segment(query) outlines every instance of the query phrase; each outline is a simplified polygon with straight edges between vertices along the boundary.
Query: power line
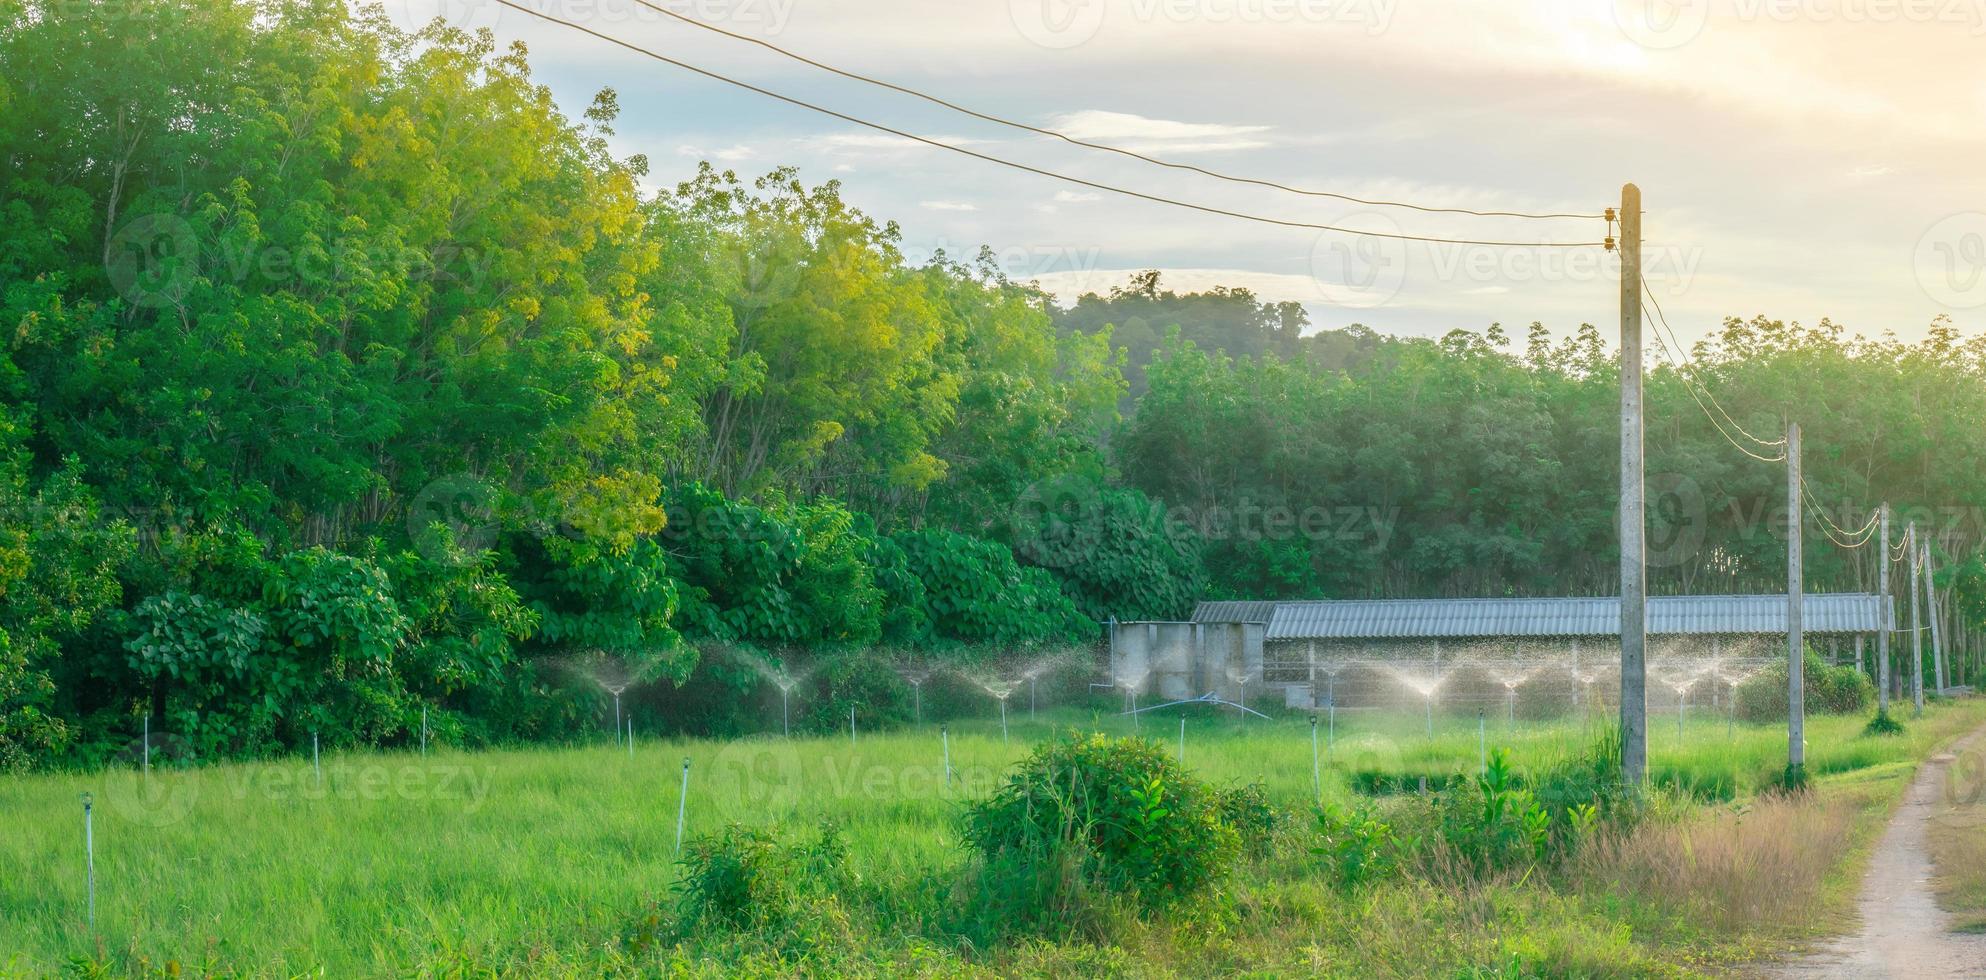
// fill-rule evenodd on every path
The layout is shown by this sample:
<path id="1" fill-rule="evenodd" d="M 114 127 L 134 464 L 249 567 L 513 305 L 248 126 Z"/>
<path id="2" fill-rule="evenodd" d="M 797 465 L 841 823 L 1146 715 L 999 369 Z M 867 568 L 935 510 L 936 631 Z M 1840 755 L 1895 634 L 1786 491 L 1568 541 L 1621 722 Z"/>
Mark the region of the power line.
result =
<path id="1" fill-rule="evenodd" d="M 1736 449 L 1755 460 L 1768 463 L 1781 462 L 1788 458 L 1783 447 L 1777 456 L 1765 456 L 1753 451 L 1737 441 L 1725 428 L 1723 424 L 1698 393 L 1697 387 L 1677 363 L 1678 375 L 1686 391 L 1721 435 Z M 1658 331 L 1659 350 L 1665 359 L 1675 363 L 1680 360 L 1680 354 L 1671 359 L 1668 340 Z M 1760 441 L 1739 429 L 1741 433 L 1754 441 Z M 1769 447 L 1773 445 L 1783 445 L 1782 439 L 1779 444 L 1764 444 Z M 1647 313 L 1647 304 L 1643 303 L 1643 311 Z"/>
<path id="2" fill-rule="evenodd" d="M 1867 543 L 1877 526 L 1880 514 L 1874 512 L 1861 528 L 1851 532 L 1845 529 L 1831 519 L 1815 497 L 1806 481 L 1802 478 L 1800 488 L 1803 497 L 1812 511 L 1819 519 L 1823 533 L 1837 545 L 1849 550 L 1860 548 Z M 1841 539 L 1845 538 L 1854 539 L 1852 543 Z M 1836 537 L 1836 531 L 1842 536 Z"/>
<path id="3" fill-rule="evenodd" d="M 543 20 L 585 33 L 652 59 L 786 103 L 904 139 L 965 155 L 979 160 L 1093 189 L 1200 212 L 1265 224 L 1377 238 L 1440 244 L 1532 248 L 1574 248 L 1601 247 L 1604 242 L 1526 242 L 1460 239 L 1370 231 L 1324 224 L 1275 218 L 1193 203 L 1090 180 L 979 152 L 870 121 L 777 92 L 663 55 L 573 22 L 537 10 L 513 0 L 495 0 L 500 4 Z"/>
<path id="4" fill-rule="evenodd" d="M 1658 299 L 1644 280 L 1642 284 L 1643 292 L 1654 306 L 1659 324 L 1675 342 L 1678 358 L 1681 362 L 1679 370 L 1686 370 L 1694 377 L 1694 366 L 1689 360 L 1678 335 L 1667 321 Z M 1729 425 L 1747 438 L 1764 447 L 1785 446 L 1786 438 L 1767 440 L 1752 434 L 1741 425 L 1717 402 L 1711 390 L 1698 379 L 1695 383 L 1702 389 L 1705 396 Z"/>
<path id="5" fill-rule="evenodd" d="M 757 37 L 731 31 L 668 9 L 647 0 L 636 0 L 640 5 L 691 26 L 764 48 L 787 58 L 836 75 L 903 94 L 987 122 L 1053 138 L 1077 146 L 1121 155 L 1161 167 L 1192 172 L 1224 181 L 1260 186 L 1300 195 L 1335 199 L 1368 206 L 1405 208 L 1424 213 L 1538 219 L 1604 219 L 1604 213 L 1529 212 L 1433 207 L 1398 201 L 1366 199 L 1335 192 L 1295 187 L 1268 180 L 1234 175 L 1194 165 L 1157 158 L 1125 148 L 1086 140 L 1057 131 L 977 110 L 916 89 L 827 64 Z"/>

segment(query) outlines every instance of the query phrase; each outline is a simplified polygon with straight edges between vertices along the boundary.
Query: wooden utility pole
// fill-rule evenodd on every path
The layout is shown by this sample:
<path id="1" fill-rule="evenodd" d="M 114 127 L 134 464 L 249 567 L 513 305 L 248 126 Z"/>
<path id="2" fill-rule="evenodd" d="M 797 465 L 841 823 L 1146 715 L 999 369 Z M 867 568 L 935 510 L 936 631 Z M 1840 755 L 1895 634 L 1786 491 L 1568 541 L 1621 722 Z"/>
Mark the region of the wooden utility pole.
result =
<path id="1" fill-rule="evenodd" d="M 1620 654 L 1622 768 L 1625 781 L 1638 786 L 1645 777 L 1647 760 L 1645 661 L 1646 639 L 1645 491 L 1643 449 L 1644 423 L 1642 325 L 1641 194 L 1631 182 L 1623 186 L 1619 215 L 1621 264 L 1620 297 L 1620 372 L 1621 388 L 1620 411 L 1621 464 L 1620 499 Z"/>
<path id="2" fill-rule="evenodd" d="M 1909 564 L 1908 569 L 1910 589 L 1910 643 L 1912 650 L 1910 661 L 1912 667 L 1911 688 L 1915 716 L 1921 716 L 1924 707 L 1923 688 L 1923 647 L 1920 639 L 1921 627 L 1917 544 L 1918 540 L 1913 521 L 1906 531 L 1906 548 Z"/>
<path id="3" fill-rule="evenodd" d="M 1786 432 L 1788 522 L 1788 603 L 1787 612 L 1789 665 L 1788 674 L 1789 696 L 1788 737 L 1789 765 L 1797 768 L 1804 765 L 1804 706 L 1803 569 L 1803 521 L 1801 487 L 1801 444 L 1799 423 L 1789 421 Z"/>
<path id="4" fill-rule="evenodd" d="M 1880 545 L 1878 555 L 1878 572 L 1879 600 L 1877 642 L 1877 683 L 1879 698 L 1879 711 L 1887 712 L 1890 698 L 1890 635 L 1893 629 L 1892 617 L 1893 613 L 1890 595 L 1890 515 L 1888 506 L 1885 501 L 1880 508 Z"/>

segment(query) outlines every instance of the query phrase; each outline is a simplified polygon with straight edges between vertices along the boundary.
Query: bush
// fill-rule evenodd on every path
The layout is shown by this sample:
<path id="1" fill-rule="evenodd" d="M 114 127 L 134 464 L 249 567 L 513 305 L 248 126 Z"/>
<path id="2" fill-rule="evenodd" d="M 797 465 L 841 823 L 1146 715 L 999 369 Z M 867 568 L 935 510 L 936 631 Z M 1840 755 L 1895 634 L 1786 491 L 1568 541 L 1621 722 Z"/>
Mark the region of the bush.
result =
<path id="1" fill-rule="evenodd" d="M 1363 884 L 1392 876 L 1420 845 L 1417 837 L 1401 837 L 1392 825 L 1380 819 L 1369 803 L 1353 809 L 1330 803 L 1316 812 L 1315 829 L 1318 842 L 1310 851 L 1323 859 L 1335 882 L 1340 888 L 1351 890 Z"/>
<path id="2" fill-rule="evenodd" d="M 700 929 L 751 931 L 780 929 L 787 925 L 809 898 L 829 896 L 844 881 L 846 846 L 833 822 L 823 822 L 814 841 L 798 844 L 782 841 L 763 831 L 733 825 L 719 836 L 697 838 L 687 843 L 680 863 L 685 873 L 676 887 L 675 907 L 678 932 L 687 933 Z"/>
<path id="3" fill-rule="evenodd" d="M 1236 786 L 1214 792 L 1214 806 L 1221 822 L 1234 830 L 1242 847 L 1251 854 L 1260 855 L 1268 850 L 1282 817 L 1269 801 L 1265 787 L 1259 783 Z"/>
<path id="4" fill-rule="evenodd" d="M 1531 864 L 1546 858 L 1551 849 L 1551 815 L 1529 790 L 1518 787 L 1505 750 L 1498 748 L 1490 754 L 1483 774 L 1472 782 L 1459 783 L 1455 790 L 1438 795 L 1434 805 L 1434 830 L 1462 865 L 1478 875 Z"/>
<path id="5" fill-rule="evenodd" d="M 1867 724 L 1862 732 L 1863 736 L 1897 736 L 1903 734 L 1905 727 L 1884 709 L 1880 709 Z"/>
<path id="6" fill-rule="evenodd" d="M 1874 701 L 1876 693 L 1872 682 L 1852 666 L 1830 667 L 1810 647 L 1805 654 L 1803 669 L 1807 711 L 1812 713 L 1853 714 L 1866 711 Z M 1740 684 L 1736 691 L 1738 717 L 1748 722 L 1766 722 L 1785 719 L 1788 708 L 1788 677 L 1785 663 L 1776 663 Z"/>
<path id="7" fill-rule="evenodd" d="M 1133 893 L 1146 906 L 1167 904 L 1203 892 L 1226 874 L 1239 848 L 1239 834 L 1222 819 L 1220 797 L 1186 774 L 1158 744 L 1146 740 L 1071 733 L 1039 745 L 992 796 L 968 805 L 963 820 L 964 838 L 991 867 L 1019 858 L 1021 867 L 1062 866 L 1109 892 Z"/>

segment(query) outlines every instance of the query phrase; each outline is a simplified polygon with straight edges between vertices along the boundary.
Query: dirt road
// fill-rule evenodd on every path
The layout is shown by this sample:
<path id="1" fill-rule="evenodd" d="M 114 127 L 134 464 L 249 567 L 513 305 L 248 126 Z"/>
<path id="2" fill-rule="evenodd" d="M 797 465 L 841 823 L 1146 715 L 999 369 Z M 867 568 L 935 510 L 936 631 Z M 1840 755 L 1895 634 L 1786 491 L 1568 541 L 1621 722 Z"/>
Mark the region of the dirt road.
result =
<path id="1" fill-rule="evenodd" d="M 1947 771 L 1957 752 L 1986 745 L 1986 730 L 1980 730 L 1922 765 L 1876 848 L 1864 878 L 1858 900 L 1860 931 L 1834 939 L 1808 956 L 1782 966 L 1769 975 L 1784 978 L 1925 978 L 1986 977 L 1986 935 L 1953 933 L 1949 927 L 1949 916 L 1938 907 L 1931 883 L 1932 871 L 1925 830 L 1944 791 Z"/>

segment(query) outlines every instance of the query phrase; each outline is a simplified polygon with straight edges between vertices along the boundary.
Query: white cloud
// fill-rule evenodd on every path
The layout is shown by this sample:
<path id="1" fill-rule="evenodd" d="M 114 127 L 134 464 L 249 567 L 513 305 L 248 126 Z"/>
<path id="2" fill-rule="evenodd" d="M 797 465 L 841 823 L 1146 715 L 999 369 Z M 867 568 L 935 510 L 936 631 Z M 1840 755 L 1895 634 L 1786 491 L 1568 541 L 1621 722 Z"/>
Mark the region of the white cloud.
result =
<path id="1" fill-rule="evenodd" d="M 1268 147 L 1272 143 L 1254 136 L 1272 129 L 1268 125 L 1245 125 L 1185 122 L 1103 110 L 1082 110 L 1056 116 L 1052 121 L 1053 128 L 1077 139 L 1111 143 L 1140 152 L 1167 151 L 1175 153 L 1202 152 L 1227 152 Z"/>
<path id="2" fill-rule="evenodd" d="M 977 205 L 966 202 L 939 200 L 920 201 L 920 206 L 926 210 L 941 211 L 963 212 L 978 211 Z"/>
<path id="3" fill-rule="evenodd" d="M 1082 192 L 1063 190 L 1054 195 L 1053 200 L 1058 203 L 1076 203 L 1098 201 L 1103 197 L 1100 193 L 1086 191 Z"/>
<path id="4" fill-rule="evenodd" d="M 922 142 L 881 132 L 846 132 L 821 135 L 809 138 L 805 141 L 828 152 L 900 151 L 905 150 L 936 149 Z M 950 146 L 966 146 L 984 144 L 988 140 L 955 135 L 931 135 L 924 138 Z"/>

